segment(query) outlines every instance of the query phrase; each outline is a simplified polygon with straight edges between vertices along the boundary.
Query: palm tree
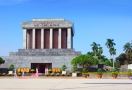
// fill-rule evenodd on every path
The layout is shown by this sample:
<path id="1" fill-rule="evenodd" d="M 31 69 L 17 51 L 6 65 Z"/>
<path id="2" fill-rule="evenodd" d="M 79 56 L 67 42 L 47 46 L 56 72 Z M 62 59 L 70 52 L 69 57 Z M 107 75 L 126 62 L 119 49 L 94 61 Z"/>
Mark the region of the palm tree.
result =
<path id="1" fill-rule="evenodd" d="M 95 57 L 96 55 L 96 54 L 98 51 L 98 46 L 100 46 L 100 45 L 95 43 L 94 41 L 93 44 L 91 44 L 93 52 L 95 53 Z"/>
<path id="2" fill-rule="evenodd" d="M 103 51 L 102 47 L 99 47 L 98 49 L 98 53 L 100 56 L 103 52 Z"/>
<path id="3" fill-rule="evenodd" d="M 132 47 L 131 43 L 127 42 L 124 46 L 125 47 L 123 47 L 126 54 L 131 53 L 132 51 Z"/>
<path id="4" fill-rule="evenodd" d="M 109 50 L 110 54 L 113 55 L 113 69 L 114 67 L 114 55 L 116 55 L 116 49 L 113 47 L 112 46 Z"/>
<path id="5" fill-rule="evenodd" d="M 107 42 L 104 44 L 108 47 L 106 48 L 110 48 L 109 49 L 115 45 L 117 44 L 114 43 L 114 39 L 107 39 Z M 111 58 L 111 52 L 110 54 L 110 60 Z"/>

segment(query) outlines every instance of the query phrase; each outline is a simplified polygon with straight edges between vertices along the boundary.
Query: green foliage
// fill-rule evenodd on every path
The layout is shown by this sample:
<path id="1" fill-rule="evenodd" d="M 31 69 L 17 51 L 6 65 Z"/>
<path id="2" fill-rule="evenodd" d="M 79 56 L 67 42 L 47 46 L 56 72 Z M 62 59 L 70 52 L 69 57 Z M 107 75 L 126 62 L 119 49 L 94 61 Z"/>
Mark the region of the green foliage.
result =
<path id="1" fill-rule="evenodd" d="M 0 64 L 4 64 L 5 62 L 0 56 Z"/>
<path id="2" fill-rule="evenodd" d="M 114 47 L 110 47 L 109 51 L 111 55 L 116 55 L 116 49 Z"/>
<path id="3" fill-rule="evenodd" d="M 114 39 L 107 39 L 107 42 L 105 44 L 107 47 L 108 48 L 112 47 L 117 44 L 114 43 Z"/>
<path id="4" fill-rule="evenodd" d="M 50 69 L 49 68 L 48 73 L 52 73 L 52 69 Z"/>
<path id="5" fill-rule="evenodd" d="M 82 73 L 87 73 L 87 69 L 85 68 L 83 68 Z"/>
<path id="6" fill-rule="evenodd" d="M 119 74 L 116 72 L 112 72 L 112 77 L 113 75 L 117 76 Z"/>
<path id="7" fill-rule="evenodd" d="M 103 73 L 101 68 L 99 68 L 97 72 L 99 74 L 97 75 L 102 75 Z"/>
<path id="8" fill-rule="evenodd" d="M 120 65 L 131 64 L 132 64 L 132 53 L 124 54 L 126 53 L 122 53 L 117 57 L 118 61 L 119 59 Z"/>
<path id="9" fill-rule="evenodd" d="M 132 76 L 132 70 L 130 69 L 128 69 L 127 75 L 130 76 Z"/>
<path id="10" fill-rule="evenodd" d="M 79 65 L 83 67 L 81 68 L 87 68 L 88 69 L 92 66 L 98 63 L 98 60 L 92 56 L 84 54 L 82 54 L 74 58 L 71 62 L 72 65 Z"/>
<path id="11" fill-rule="evenodd" d="M 111 64 L 112 63 L 108 60 L 107 60 L 103 63 L 107 66 L 110 66 Z"/>
<path id="12" fill-rule="evenodd" d="M 33 69 L 30 70 L 32 73 L 36 71 Z"/>
<path id="13" fill-rule="evenodd" d="M 46 76 L 50 76 L 51 75 L 47 73 Z"/>
<path id="14" fill-rule="evenodd" d="M 60 76 L 60 74 L 58 73 L 56 73 L 56 76 Z"/>
<path id="15" fill-rule="evenodd" d="M 104 63 L 104 65 L 107 60 L 108 62 L 108 58 L 105 57 L 105 56 L 98 53 L 95 55 L 98 56 L 98 62 L 100 63 Z M 93 56 L 94 58 L 95 54 L 94 52 L 93 52 L 87 52 L 87 55 Z M 111 65 L 107 63 L 107 66 L 109 66 Z"/>
<path id="16" fill-rule="evenodd" d="M 91 44 L 93 52 L 95 53 L 95 57 L 96 55 L 97 52 L 98 54 L 98 46 L 100 46 L 100 45 L 95 43 L 94 41 L 93 44 Z"/>
<path id="17" fill-rule="evenodd" d="M 120 65 L 124 65 L 126 60 L 126 54 L 124 53 L 122 53 L 117 57 L 120 63 Z"/>
<path id="18" fill-rule="evenodd" d="M 112 69 L 112 72 L 117 72 L 118 70 L 119 69 L 116 68 Z"/>
<path id="19" fill-rule="evenodd" d="M 63 70 L 61 71 L 65 71 L 65 69 L 67 69 L 66 65 L 62 65 L 61 69 Z"/>
<path id="20" fill-rule="evenodd" d="M 54 73 L 49 74 L 52 76 L 54 76 Z"/>
<path id="21" fill-rule="evenodd" d="M 103 52 L 103 51 L 102 47 L 99 47 L 98 49 L 98 53 L 100 56 Z"/>
<path id="22" fill-rule="evenodd" d="M 121 67 L 120 62 L 116 56 L 115 63 L 115 68 L 120 68 Z"/>
<path id="23" fill-rule="evenodd" d="M 2 76 L 5 76 L 6 74 L 7 73 L 2 73 Z"/>
<path id="24" fill-rule="evenodd" d="M 69 73 L 65 74 L 68 76 L 71 76 L 71 74 Z"/>
<path id="25" fill-rule="evenodd" d="M 9 69 L 13 70 L 14 69 L 14 65 L 12 64 L 10 64 Z"/>
<path id="26" fill-rule="evenodd" d="M 132 70 L 130 69 L 128 69 L 128 72 L 132 72 Z"/>
<path id="27" fill-rule="evenodd" d="M 78 69 L 77 70 L 77 66 L 78 65 L 74 64 L 72 70 L 72 72 L 76 72 Z"/>
<path id="28" fill-rule="evenodd" d="M 132 53 L 132 44 L 128 42 L 124 45 L 124 47 L 123 48 L 126 54 Z"/>
<path id="29" fill-rule="evenodd" d="M 21 73 L 18 73 L 18 76 L 21 76 Z"/>

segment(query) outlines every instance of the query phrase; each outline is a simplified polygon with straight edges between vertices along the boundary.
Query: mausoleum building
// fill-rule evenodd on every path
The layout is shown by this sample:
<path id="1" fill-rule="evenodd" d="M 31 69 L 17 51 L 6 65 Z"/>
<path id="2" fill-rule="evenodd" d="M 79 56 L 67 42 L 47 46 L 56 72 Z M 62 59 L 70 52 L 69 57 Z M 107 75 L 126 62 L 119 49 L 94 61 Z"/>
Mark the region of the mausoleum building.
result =
<path id="1" fill-rule="evenodd" d="M 25 67 L 34 69 L 37 68 L 38 68 L 39 72 L 44 73 L 46 67 L 47 68 L 61 68 L 61 67 L 64 63 L 67 67 L 67 71 L 71 71 L 71 65 L 70 63 L 72 59 L 78 55 L 82 54 L 81 53 L 80 51 L 75 51 L 73 47 L 73 37 L 75 33 L 74 27 L 74 23 L 67 20 L 65 20 L 62 18 L 50 18 L 48 19 L 33 19 L 32 21 L 22 22 L 21 21 L 21 25 L 23 32 L 23 49 L 18 49 L 18 52 L 10 52 L 10 55 L 8 56 L 3 56 L 1 57 L 5 60 L 5 64 L 0 65 L 1 68 L 8 68 L 10 64 L 15 64 L 13 65 L 17 68 L 25 68 Z"/>

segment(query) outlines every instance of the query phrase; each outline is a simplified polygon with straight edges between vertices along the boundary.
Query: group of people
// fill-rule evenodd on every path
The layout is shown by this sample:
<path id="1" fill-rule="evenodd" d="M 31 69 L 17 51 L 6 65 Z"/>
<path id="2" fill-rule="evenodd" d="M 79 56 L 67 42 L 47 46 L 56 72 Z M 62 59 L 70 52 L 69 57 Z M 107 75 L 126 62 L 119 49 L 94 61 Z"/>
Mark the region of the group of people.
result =
<path id="1" fill-rule="evenodd" d="M 17 77 L 17 71 L 18 70 L 14 69 L 14 77 Z M 38 77 L 38 68 L 36 68 L 36 77 Z M 48 72 L 48 68 L 45 68 L 45 74 L 49 73 Z M 24 77 L 24 70 L 22 70 L 22 77 Z"/>

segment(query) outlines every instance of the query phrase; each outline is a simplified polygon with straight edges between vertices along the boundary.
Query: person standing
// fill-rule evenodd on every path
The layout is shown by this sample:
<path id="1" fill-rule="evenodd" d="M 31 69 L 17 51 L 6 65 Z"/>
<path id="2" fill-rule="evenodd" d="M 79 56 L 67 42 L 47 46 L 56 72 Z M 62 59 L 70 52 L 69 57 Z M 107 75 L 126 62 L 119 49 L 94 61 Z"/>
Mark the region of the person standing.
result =
<path id="1" fill-rule="evenodd" d="M 36 79 L 38 76 L 38 68 L 36 68 Z"/>
<path id="2" fill-rule="evenodd" d="M 24 77 L 24 70 L 22 70 L 22 77 Z"/>
<path id="3" fill-rule="evenodd" d="M 16 69 L 14 69 L 14 78 L 17 77 Z"/>
<path id="4" fill-rule="evenodd" d="M 48 68 L 45 68 L 45 75 L 48 74 Z"/>

